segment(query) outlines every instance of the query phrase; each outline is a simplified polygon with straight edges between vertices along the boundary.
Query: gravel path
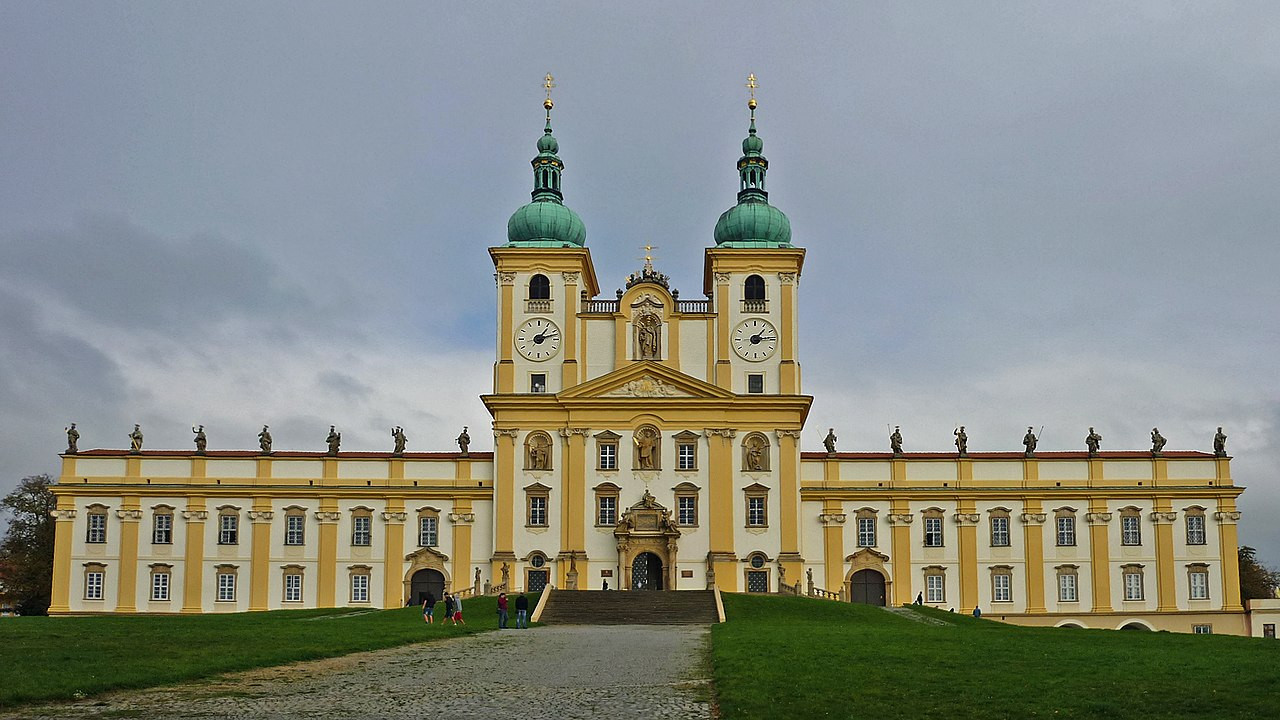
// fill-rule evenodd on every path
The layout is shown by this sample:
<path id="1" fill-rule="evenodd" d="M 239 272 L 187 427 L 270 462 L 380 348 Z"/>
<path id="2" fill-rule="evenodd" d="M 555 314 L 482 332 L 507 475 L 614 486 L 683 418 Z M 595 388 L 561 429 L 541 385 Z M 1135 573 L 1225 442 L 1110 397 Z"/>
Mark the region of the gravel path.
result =
<path id="1" fill-rule="evenodd" d="M 521 631 L 509 630 L 229 675 L 215 681 L 110 695 L 90 701 L 29 708 L 5 717 L 19 718 L 304 718 L 308 720 L 443 717 L 452 720 L 479 718 L 710 718 L 709 677 L 703 661 L 709 636 L 705 626 L 551 626 Z"/>

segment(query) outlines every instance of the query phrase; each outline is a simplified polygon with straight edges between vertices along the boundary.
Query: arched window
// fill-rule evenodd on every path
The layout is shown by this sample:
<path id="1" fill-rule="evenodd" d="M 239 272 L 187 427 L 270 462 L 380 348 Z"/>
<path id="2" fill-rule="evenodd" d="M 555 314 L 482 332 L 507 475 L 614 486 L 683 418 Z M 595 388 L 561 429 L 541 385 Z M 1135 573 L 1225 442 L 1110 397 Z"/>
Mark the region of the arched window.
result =
<path id="1" fill-rule="evenodd" d="M 766 300 L 764 279 L 758 275 L 751 275 L 746 278 L 744 285 L 744 299 L 749 300 Z"/>
<path id="2" fill-rule="evenodd" d="M 550 285 L 549 280 L 545 275 L 539 274 L 534 274 L 529 281 L 529 292 L 528 299 L 535 300 L 541 300 L 550 299 Z"/>

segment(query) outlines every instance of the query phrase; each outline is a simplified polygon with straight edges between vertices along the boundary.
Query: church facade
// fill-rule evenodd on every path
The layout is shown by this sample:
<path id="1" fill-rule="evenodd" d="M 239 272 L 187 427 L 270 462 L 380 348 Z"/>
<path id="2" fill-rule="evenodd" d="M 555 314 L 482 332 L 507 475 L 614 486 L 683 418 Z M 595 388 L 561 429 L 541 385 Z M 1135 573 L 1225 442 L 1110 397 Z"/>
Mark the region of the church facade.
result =
<path id="1" fill-rule="evenodd" d="M 481 398 L 492 417 L 493 452 L 411 452 L 345 452 L 333 441 L 328 452 L 253 451 L 167 451 L 135 449 L 81 451 L 73 445 L 61 456 L 52 614 L 223 612 L 334 606 L 398 607 L 444 590 L 579 588 L 793 592 L 876 605 L 919 602 L 1024 624 L 1248 633 L 1238 582 L 1236 487 L 1225 451 L 1034 452 L 1034 440 L 1020 453 L 948 453 L 841 453 L 830 433 L 821 451 L 803 451 L 803 439 L 817 445 L 826 430 L 805 429 L 812 398 L 802 393 L 798 309 L 805 250 L 792 244 L 788 217 L 767 202 L 765 157 L 753 114 L 738 165 L 738 202 L 721 216 L 704 255 L 703 293 L 684 299 L 648 261 L 611 297 L 602 297 L 581 219 L 563 202 L 562 172 L 548 98 L 546 127 L 536 146 L 533 200 L 510 217 L 507 243 L 488 249 L 495 271 L 497 341 L 492 390 Z"/>

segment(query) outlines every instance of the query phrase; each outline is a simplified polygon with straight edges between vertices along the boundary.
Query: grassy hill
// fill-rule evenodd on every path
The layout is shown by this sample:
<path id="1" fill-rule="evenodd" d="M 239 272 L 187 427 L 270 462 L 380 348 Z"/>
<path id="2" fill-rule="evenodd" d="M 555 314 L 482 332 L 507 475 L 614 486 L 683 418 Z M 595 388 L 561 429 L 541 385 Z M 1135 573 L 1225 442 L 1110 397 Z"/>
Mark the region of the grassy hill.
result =
<path id="1" fill-rule="evenodd" d="M 817 717 L 927 720 L 933 718 L 1121 718 L 1131 720 L 1154 718 L 1280 718 L 1280 642 L 1239 637 L 1057 628 L 1026 628 L 925 609 L 920 614 L 946 621 L 941 627 L 904 619 L 879 608 L 791 597 L 724 595 L 727 622 L 712 628 L 712 657 L 718 698 L 723 718 Z"/>

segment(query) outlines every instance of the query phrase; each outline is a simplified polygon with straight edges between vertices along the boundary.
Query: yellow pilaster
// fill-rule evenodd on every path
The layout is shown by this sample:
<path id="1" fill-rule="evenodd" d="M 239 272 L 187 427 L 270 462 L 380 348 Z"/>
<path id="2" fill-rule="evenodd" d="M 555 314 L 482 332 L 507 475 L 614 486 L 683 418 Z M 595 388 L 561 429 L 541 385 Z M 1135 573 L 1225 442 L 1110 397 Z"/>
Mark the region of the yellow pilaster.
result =
<path id="1" fill-rule="evenodd" d="M 844 551 L 844 511 L 842 503 L 836 499 L 825 499 L 823 505 L 823 518 L 824 566 L 823 589 L 835 590 L 842 586 L 844 581 L 844 559 L 846 555 Z M 824 476 L 824 486 L 831 487 L 839 483 L 840 469 L 839 461 L 829 457 L 823 462 Z M 856 520 L 854 530 L 856 534 Z"/>
<path id="2" fill-rule="evenodd" d="M 676 370 L 680 370 L 680 343 L 681 327 L 682 321 L 679 316 L 674 314 L 675 307 L 672 307 L 673 312 L 666 324 L 667 334 L 667 342 L 664 354 L 663 364 Z"/>
<path id="3" fill-rule="evenodd" d="M 270 557 L 271 527 L 274 514 L 270 497 L 264 496 L 255 496 L 252 502 L 252 508 L 249 514 L 252 531 L 252 560 L 250 570 L 250 611 L 266 611 L 269 607 Z"/>
<path id="4" fill-rule="evenodd" d="M 515 273 L 499 270 L 498 274 L 499 290 L 499 324 L 497 341 L 499 358 L 495 368 L 495 393 L 509 393 L 514 392 L 513 329 L 515 307 L 514 292 Z"/>
<path id="5" fill-rule="evenodd" d="M 455 501 L 453 514 L 460 519 L 453 523 L 452 539 L 453 545 L 453 589 L 457 590 L 470 586 L 474 583 L 474 577 L 471 570 L 472 562 L 472 521 L 465 518 L 473 517 L 471 500 L 460 498 Z"/>
<path id="6" fill-rule="evenodd" d="M 517 517 L 523 517 L 523 507 L 518 514 L 515 507 L 516 500 L 514 490 L 516 475 L 516 437 L 519 431 L 515 429 L 495 429 L 494 476 L 494 532 L 495 542 L 493 562 L 500 564 L 503 560 L 514 560 L 514 527 Z M 462 580 L 464 586 L 468 581 Z"/>
<path id="7" fill-rule="evenodd" d="M 55 548 L 51 594 L 51 604 L 48 611 L 50 615 L 71 612 L 69 607 L 71 560 L 74 532 L 74 521 L 76 514 L 74 496 L 58 495 L 56 509 L 53 513 L 55 520 Z"/>
<path id="8" fill-rule="evenodd" d="M 384 608 L 389 609 L 402 606 L 405 600 L 404 593 L 404 534 L 407 517 L 404 498 L 389 498 L 386 502 L 386 508 L 382 515 L 385 522 L 384 533 Z M 392 479 L 396 480 L 395 464 L 400 463 L 399 477 L 403 478 L 403 460 L 393 460 Z"/>
<path id="9" fill-rule="evenodd" d="M 977 526 L 979 519 L 973 498 L 969 497 L 958 498 L 956 515 L 960 571 L 961 613 L 970 614 L 978 603 L 979 571 L 977 563 Z"/>
<path id="10" fill-rule="evenodd" d="M 733 385 L 732 368 L 730 361 L 729 347 L 731 312 L 728 278 L 726 274 L 717 273 L 715 281 L 715 307 L 717 315 L 716 328 L 715 376 L 714 383 L 721 388 L 732 390 Z"/>
<path id="11" fill-rule="evenodd" d="M 561 551 L 585 552 L 585 528 L 589 521 L 586 514 L 587 490 L 585 486 L 586 480 L 586 439 L 589 429 L 585 428 L 566 428 L 561 431 L 566 440 L 564 483 L 565 502 Z M 585 574 L 586 567 L 579 570 Z"/>
<path id="12" fill-rule="evenodd" d="M 779 273 L 779 277 L 782 281 L 780 287 L 781 311 L 782 325 L 780 329 L 780 394 L 798 394 L 800 390 L 800 367 L 796 360 L 798 351 L 797 315 L 795 302 L 797 274 L 789 273 Z"/>
<path id="13" fill-rule="evenodd" d="M 913 579 L 911 573 L 911 524 L 914 518 L 910 511 L 909 504 L 905 499 L 893 499 L 891 503 L 891 508 L 888 520 L 891 527 L 891 536 L 893 579 L 893 604 L 897 606 L 908 604 L 913 600 Z"/>
<path id="14" fill-rule="evenodd" d="M 337 568 L 338 523 L 340 518 L 338 502 L 335 497 L 322 497 L 316 515 L 319 534 L 317 573 L 317 607 L 324 608 L 335 607 Z"/>
<path id="15" fill-rule="evenodd" d="M 1110 567 L 1108 529 L 1112 514 L 1108 511 L 1105 500 L 1091 497 L 1089 501 L 1089 512 L 1086 516 L 1086 521 L 1089 525 L 1090 533 L 1091 567 L 1091 578 L 1093 589 L 1093 612 L 1111 612 Z"/>
<path id="16" fill-rule="evenodd" d="M 630 359 L 630 355 L 627 350 L 629 335 L 627 328 L 627 318 L 620 312 L 615 316 L 614 337 L 614 358 L 613 369 L 616 369 L 626 364 Z"/>
<path id="17" fill-rule="evenodd" d="M 203 609 L 203 583 L 205 571 L 204 559 L 205 525 L 208 515 L 205 497 L 192 496 L 188 499 L 186 508 L 182 513 L 185 523 L 185 552 L 183 572 L 184 579 L 182 613 L 201 613 Z"/>
<path id="18" fill-rule="evenodd" d="M 1043 532 L 1046 516 L 1039 498 L 1030 498 L 1025 500 L 1021 518 L 1023 522 L 1026 587 L 1026 613 L 1046 613 L 1043 544 Z"/>
<path id="19" fill-rule="evenodd" d="M 786 577 L 797 583 L 801 582 L 804 568 L 804 560 L 800 553 L 800 546 L 798 525 L 799 521 L 799 476 L 800 458 L 799 450 L 800 430 L 778 430 L 777 435 L 779 446 L 778 458 L 779 476 L 780 523 L 781 537 L 779 561 L 785 569 Z"/>
<path id="20" fill-rule="evenodd" d="M 1157 497 L 1154 501 L 1152 516 L 1156 531 L 1157 601 L 1157 611 L 1161 612 L 1177 610 L 1173 538 L 1173 523 L 1177 515 L 1172 510 L 1172 502 L 1170 497 Z M 1162 465 L 1167 461 L 1157 460 L 1157 464 Z"/>
<path id="21" fill-rule="evenodd" d="M 564 289 L 563 312 L 561 325 L 564 335 L 562 344 L 565 355 L 561 367 L 561 388 L 566 389 L 581 383 L 578 350 L 578 322 L 579 294 L 578 273 L 563 273 L 565 285 Z"/>
<path id="22" fill-rule="evenodd" d="M 119 580 L 116 611 L 124 613 L 136 612 L 139 525 L 142 515 L 138 496 L 125 496 L 117 513 L 120 523 L 120 531 Z"/>
<path id="23" fill-rule="evenodd" d="M 710 553 L 717 586 L 723 591 L 736 592 L 739 586 L 740 567 L 736 556 L 734 540 L 735 524 L 744 511 L 735 513 L 735 498 L 733 492 L 733 457 L 732 440 L 737 432 L 729 427 L 705 430 L 708 441 L 709 479 L 709 507 L 706 516 L 710 525 Z"/>
<path id="24" fill-rule="evenodd" d="M 1220 544 L 1220 557 L 1222 566 L 1223 600 L 1223 611 L 1243 612 L 1240 590 L 1237 524 L 1240 516 L 1233 498 L 1222 498 L 1219 502 L 1219 510 L 1214 514 L 1218 524 Z M 1220 463 L 1225 465 L 1225 459 Z"/>

